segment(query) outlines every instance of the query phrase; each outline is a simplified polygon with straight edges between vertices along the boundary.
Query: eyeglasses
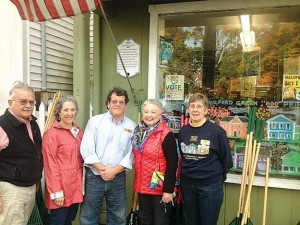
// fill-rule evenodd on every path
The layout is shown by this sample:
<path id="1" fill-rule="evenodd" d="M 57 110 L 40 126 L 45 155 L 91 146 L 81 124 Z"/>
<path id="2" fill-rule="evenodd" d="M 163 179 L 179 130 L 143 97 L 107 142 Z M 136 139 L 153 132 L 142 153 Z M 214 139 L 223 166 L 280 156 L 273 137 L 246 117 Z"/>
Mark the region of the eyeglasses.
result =
<path id="1" fill-rule="evenodd" d="M 119 103 L 120 105 L 124 105 L 126 103 L 123 101 L 112 100 L 111 103 L 111 104 L 115 105 Z"/>
<path id="2" fill-rule="evenodd" d="M 189 105 L 189 108 L 199 110 L 205 108 L 203 105 Z"/>
<path id="3" fill-rule="evenodd" d="M 29 103 L 31 106 L 35 104 L 35 101 L 31 100 L 27 100 L 21 99 L 19 100 L 12 100 L 10 101 L 15 101 L 20 103 L 20 105 L 27 105 Z"/>

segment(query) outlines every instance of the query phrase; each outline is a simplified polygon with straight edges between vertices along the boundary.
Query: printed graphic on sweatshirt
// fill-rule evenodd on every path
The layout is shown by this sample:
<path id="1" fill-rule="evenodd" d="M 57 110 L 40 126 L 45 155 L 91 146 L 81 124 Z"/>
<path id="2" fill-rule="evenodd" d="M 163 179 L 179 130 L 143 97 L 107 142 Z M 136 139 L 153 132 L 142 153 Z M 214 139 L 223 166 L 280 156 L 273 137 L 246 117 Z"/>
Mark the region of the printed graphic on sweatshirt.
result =
<path id="1" fill-rule="evenodd" d="M 190 141 L 193 142 L 197 142 L 198 140 L 198 136 L 191 136 Z"/>
<path id="2" fill-rule="evenodd" d="M 182 142 L 181 145 L 181 149 L 186 160 L 187 159 L 194 160 L 198 160 L 202 158 L 206 158 L 207 157 L 209 153 L 210 141 L 208 140 L 201 140 L 199 144 L 199 145 L 194 144 L 194 143 L 187 145 L 186 144 Z"/>

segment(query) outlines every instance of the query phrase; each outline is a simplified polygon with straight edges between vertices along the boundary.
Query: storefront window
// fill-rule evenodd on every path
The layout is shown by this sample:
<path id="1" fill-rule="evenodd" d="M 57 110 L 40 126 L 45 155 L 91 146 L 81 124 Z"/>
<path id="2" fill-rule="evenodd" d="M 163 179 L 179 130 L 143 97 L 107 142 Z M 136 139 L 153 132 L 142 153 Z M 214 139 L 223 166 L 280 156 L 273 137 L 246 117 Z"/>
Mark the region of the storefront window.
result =
<path id="1" fill-rule="evenodd" d="M 174 131 L 177 132 L 188 116 L 186 106 L 189 96 L 194 93 L 199 92 L 206 94 L 210 99 L 209 119 L 221 125 L 227 132 L 232 144 L 232 149 L 235 160 L 235 170 L 240 172 L 243 163 L 237 160 L 244 154 L 246 132 L 250 109 L 254 107 L 260 109 L 266 120 L 261 147 L 262 148 L 257 168 L 257 172 L 265 172 L 266 157 L 271 157 L 271 173 L 279 176 L 283 175 L 298 179 L 300 175 L 300 75 L 300 18 L 297 11 L 292 10 L 288 13 L 279 11 L 275 13 L 234 13 L 237 15 L 223 16 L 227 13 L 192 15 L 182 19 L 166 18 L 165 23 L 164 34 L 160 36 L 160 52 L 158 70 L 158 96 L 165 107 L 170 118 Z"/>

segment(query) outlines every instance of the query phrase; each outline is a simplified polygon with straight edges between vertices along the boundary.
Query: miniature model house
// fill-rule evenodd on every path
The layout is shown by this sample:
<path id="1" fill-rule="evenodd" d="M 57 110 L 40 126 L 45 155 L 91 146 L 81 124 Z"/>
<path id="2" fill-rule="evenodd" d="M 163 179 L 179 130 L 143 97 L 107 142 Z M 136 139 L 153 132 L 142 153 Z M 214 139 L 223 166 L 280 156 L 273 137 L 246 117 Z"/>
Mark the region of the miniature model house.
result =
<path id="1" fill-rule="evenodd" d="M 220 121 L 220 125 L 226 132 L 228 136 L 235 137 L 246 137 L 248 121 L 248 118 L 244 116 L 225 116 L 227 117 L 223 117 Z"/>
<path id="2" fill-rule="evenodd" d="M 295 130 L 295 122 L 291 120 L 285 116 L 281 114 L 267 120 L 267 136 L 268 140 L 275 140 L 292 141 L 294 140 Z"/>
<path id="3" fill-rule="evenodd" d="M 300 153 L 295 151 L 292 151 L 286 154 L 281 157 L 282 161 L 282 171 L 283 173 L 296 174 L 300 174 Z"/>

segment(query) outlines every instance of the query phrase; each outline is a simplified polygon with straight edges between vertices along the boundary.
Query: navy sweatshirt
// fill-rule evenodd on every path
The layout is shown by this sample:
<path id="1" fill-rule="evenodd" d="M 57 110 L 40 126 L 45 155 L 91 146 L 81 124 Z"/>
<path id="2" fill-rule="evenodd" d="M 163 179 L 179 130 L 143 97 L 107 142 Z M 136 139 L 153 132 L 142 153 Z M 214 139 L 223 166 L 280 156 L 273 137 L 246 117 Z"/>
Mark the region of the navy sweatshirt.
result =
<path id="1" fill-rule="evenodd" d="M 189 125 L 186 125 L 182 127 L 178 135 L 178 139 L 181 153 L 183 157 L 181 165 L 181 173 L 182 179 L 188 182 L 198 184 L 211 184 L 226 180 L 226 175 L 233 164 L 231 152 L 228 139 L 225 130 L 218 125 L 207 120 L 201 127 L 193 127 Z"/>

